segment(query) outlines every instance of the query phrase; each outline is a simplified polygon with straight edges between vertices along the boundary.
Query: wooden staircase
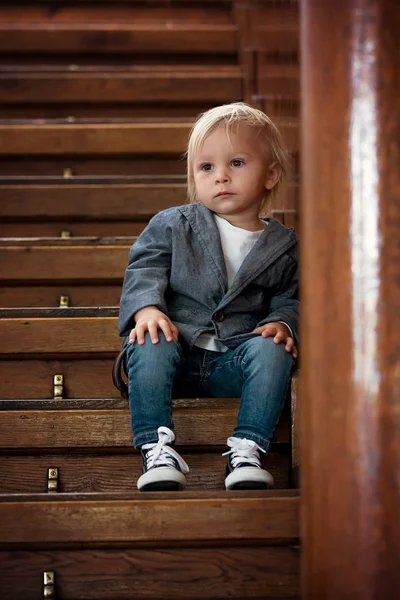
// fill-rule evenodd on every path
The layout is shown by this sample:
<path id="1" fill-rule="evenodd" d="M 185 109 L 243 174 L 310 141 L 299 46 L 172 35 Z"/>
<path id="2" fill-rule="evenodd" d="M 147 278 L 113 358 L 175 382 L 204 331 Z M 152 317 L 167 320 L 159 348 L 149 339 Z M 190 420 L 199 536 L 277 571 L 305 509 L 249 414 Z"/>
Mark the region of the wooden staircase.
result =
<path id="1" fill-rule="evenodd" d="M 118 302 L 129 249 L 152 215 L 165 208 L 186 202 L 184 150 L 194 116 L 216 104 L 243 99 L 266 108 L 279 124 L 295 158 L 299 150 L 295 84 L 298 28 L 295 21 L 296 3 L 172 0 L 100 2 L 80 1 L 60 3 L 51 1 L 2 3 L 0 10 L 0 275 L 1 360 L 0 368 L 0 600 L 33 600 L 53 597 L 60 600 L 291 599 L 299 598 L 299 494 L 295 488 L 298 468 L 295 383 L 265 463 L 275 478 L 276 490 L 265 492 L 226 492 L 223 487 L 225 462 L 221 455 L 236 418 L 239 399 L 181 398 L 174 400 L 178 448 L 191 468 L 186 492 L 179 493 L 138 493 L 135 485 L 142 461 L 132 444 L 128 405 L 111 383 L 111 365 L 122 343 L 117 333 Z M 295 173 L 281 206 L 275 207 L 286 221 L 296 208 L 297 180 Z M 263 19 L 268 21 L 271 35 L 249 35 Z"/>

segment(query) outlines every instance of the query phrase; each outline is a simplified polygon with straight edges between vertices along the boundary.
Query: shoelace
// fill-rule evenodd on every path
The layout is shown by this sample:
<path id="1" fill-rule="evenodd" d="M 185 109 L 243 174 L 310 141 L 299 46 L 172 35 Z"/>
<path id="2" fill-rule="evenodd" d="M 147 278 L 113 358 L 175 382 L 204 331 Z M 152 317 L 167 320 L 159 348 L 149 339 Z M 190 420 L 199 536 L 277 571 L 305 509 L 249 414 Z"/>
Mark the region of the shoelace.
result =
<path id="1" fill-rule="evenodd" d="M 175 459 L 183 473 L 187 473 L 189 469 L 188 465 L 182 458 L 169 444 L 173 442 L 174 438 L 171 437 L 170 432 L 167 428 L 160 427 L 158 430 L 159 439 L 156 444 L 146 444 L 142 446 L 143 449 L 148 451 L 146 455 L 146 469 L 163 465 L 175 468 L 176 466 L 174 460 Z"/>
<path id="2" fill-rule="evenodd" d="M 229 437 L 226 444 L 232 449 L 222 454 L 225 456 L 231 454 L 231 462 L 233 467 L 235 468 L 244 462 L 249 463 L 259 468 L 262 466 L 260 460 L 259 451 L 266 453 L 264 449 L 257 445 L 254 441 L 243 438 Z"/>

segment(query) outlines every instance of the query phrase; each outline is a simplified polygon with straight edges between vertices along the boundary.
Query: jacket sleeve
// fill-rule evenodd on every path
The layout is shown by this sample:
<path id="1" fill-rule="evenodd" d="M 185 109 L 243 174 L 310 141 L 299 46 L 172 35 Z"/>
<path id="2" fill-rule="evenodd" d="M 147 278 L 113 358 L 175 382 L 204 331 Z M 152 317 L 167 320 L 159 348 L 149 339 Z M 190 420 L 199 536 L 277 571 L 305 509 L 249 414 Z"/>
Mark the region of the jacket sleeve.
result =
<path id="1" fill-rule="evenodd" d="M 283 322 L 289 326 L 294 336 L 295 343 L 298 344 L 299 309 L 298 290 L 299 276 L 298 263 L 296 259 L 288 269 L 283 280 L 282 285 L 271 298 L 270 303 L 270 311 L 267 317 L 258 323 L 257 327 L 273 322 Z"/>
<path id="2" fill-rule="evenodd" d="M 171 229 L 160 215 L 156 215 L 149 223 L 130 250 L 128 265 L 125 274 L 120 303 L 119 321 L 118 326 L 120 336 L 127 336 L 134 325 L 133 316 L 139 309 L 152 305 L 157 306 L 162 312 L 166 312 L 165 293 L 168 287 L 171 267 Z"/>

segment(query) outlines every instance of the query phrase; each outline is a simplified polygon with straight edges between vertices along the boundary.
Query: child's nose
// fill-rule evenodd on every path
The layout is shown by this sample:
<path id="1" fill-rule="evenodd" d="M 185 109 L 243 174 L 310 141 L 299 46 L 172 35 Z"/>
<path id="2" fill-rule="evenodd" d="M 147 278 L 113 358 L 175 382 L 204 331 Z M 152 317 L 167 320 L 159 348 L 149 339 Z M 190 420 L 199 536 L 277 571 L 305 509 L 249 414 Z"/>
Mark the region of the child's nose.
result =
<path id="1" fill-rule="evenodd" d="M 223 170 L 219 170 L 221 171 L 217 171 L 216 176 L 216 183 L 227 183 L 229 180 L 227 173 Z"/>

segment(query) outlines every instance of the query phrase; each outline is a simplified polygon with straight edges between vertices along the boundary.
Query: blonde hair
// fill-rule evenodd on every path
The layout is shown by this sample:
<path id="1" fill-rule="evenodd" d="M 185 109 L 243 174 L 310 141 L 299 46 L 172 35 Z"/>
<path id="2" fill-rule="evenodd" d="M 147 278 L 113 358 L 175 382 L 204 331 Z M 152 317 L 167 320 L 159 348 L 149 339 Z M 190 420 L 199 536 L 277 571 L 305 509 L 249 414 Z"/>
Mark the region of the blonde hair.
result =
<path id="1" fill-rule="evenodd" d="M 195 158 L 208 135 L 209 135 L 222 124 L 226 125 L 228 134 L 235 126 L 244 123 L 254 128 L 264 139 L 266 143 L 266 159 L 277 163 L 281 169 L 278 181 L 272 190 L 266 191 L 261 207 L 260 214 L 265 214 L 275 201 L 284 179 L 288 174 L 290 167 L 290 156 L 283 142 L 280 132 L 270 118 L 263 112 L 250 106 L 242 101 L 215 107 L 200 115 L 193 126 L 189 138 L 187 154 L 187 176 L 188 198 L 191 203 L 196 201 L 196 189 L 194 179 L 193 166 Z"/>

